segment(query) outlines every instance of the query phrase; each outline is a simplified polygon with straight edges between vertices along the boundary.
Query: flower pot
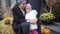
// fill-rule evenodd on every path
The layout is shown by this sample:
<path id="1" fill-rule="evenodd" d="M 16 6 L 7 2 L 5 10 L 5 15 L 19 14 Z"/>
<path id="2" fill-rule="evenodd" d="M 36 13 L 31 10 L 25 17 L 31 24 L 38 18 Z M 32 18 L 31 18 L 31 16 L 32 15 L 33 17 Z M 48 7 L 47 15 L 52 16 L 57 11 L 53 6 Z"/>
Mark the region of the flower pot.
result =
<path id="1" fill-rule="evenodd" d="M 41 22 L 45 25 L 52 24 L 53 23 L 52 19 L 51 21 L 46 22 L 48 21 L 43 21 Z"/>

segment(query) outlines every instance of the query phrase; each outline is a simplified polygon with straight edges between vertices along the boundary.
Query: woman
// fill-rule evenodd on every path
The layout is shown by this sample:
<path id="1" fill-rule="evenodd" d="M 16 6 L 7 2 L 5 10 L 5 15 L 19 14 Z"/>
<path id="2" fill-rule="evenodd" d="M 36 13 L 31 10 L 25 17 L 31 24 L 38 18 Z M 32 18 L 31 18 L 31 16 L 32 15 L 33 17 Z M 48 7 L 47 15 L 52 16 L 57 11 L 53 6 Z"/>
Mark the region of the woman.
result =
<path id="1" fill-rule="evenodd" d="M 26 0 L 18 0 L 17 4 L 12 8 L 13 16 L 13 20 L 14 18 L 12 26 L 15 33 L 18 34 L 23 34 L 21 27 L 21 24 L 24 22 L 26 22 L 25 17 L 24 18 L 25 14 L 25 13 L 24 9 L 26 4 Z M 24 31 L 24 33 L 25 33 L 25 32 Z"/>

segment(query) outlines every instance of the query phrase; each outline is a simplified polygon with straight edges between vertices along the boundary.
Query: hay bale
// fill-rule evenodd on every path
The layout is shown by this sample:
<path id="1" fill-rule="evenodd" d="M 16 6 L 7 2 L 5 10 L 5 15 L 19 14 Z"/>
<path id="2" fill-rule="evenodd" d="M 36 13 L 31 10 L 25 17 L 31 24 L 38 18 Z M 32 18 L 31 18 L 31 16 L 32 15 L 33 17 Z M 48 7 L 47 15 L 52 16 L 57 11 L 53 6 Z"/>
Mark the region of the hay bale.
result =
<path id="1" fill-rule="evenodd" d="M 5 29 L 4 30 L 3 34 L 15 34 L 13 30 L 11 25 L 6 25 Z"/>

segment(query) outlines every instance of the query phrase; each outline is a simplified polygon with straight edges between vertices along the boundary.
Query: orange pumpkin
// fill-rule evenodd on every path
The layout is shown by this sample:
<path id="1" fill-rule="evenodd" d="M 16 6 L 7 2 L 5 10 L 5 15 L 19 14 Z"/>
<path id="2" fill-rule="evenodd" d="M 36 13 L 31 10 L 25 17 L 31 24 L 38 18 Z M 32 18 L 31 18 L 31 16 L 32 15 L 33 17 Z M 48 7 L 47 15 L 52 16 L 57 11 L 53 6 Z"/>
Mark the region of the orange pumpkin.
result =
<path id="1" fill-rule="evenodd" d="M 41 33 L 43 34 L 43 31 L 45 27 L 44 25 L 41 25 Z"/>
<path id="2" fill-rule="evenodd" d="M 43 33 L 46 34 L 51 34 L 51 33 L 50 29 L 46 28 L 44 28 Z"/>
<path id="3" fill-rule="evenodd" d="M 42 26 L 41 29 L 42 34 L 51 34 L 51 33 L 50 29 L 45 27 L 46 26 Z"/>
<path id="4" fill-rule="evenodd" d="M 5 25 L 6 24 L 10 24 L 10 22 L 12 18 L 13 17 L 6 17 L 4 20 Z"/>

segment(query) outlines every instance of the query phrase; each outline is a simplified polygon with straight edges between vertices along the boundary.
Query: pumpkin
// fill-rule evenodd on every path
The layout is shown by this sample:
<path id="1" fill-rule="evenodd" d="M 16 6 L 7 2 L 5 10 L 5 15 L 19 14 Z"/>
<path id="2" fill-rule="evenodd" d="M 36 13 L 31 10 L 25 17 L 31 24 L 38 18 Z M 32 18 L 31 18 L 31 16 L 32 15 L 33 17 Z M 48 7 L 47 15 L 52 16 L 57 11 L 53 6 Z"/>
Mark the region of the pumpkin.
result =
<path id="1" fill-rule="evenodd" d="M 46 26 L 42 26 L 41 29 L 41 33 L 44 34 L 51 34 L 51 33 L 50 29 L 45 27 Z"/>
<path id="2" fill-rule="evenodd" d="M 12 17 L 6 17 L 4 20 L 5 25 L 6 24 L 10 24 L 10 22 L 12 19 Z"/>
<path id="3" fill-rule="evenodd" d="M 44 28 L 43 31 L 44 34 L 51 34 L 50 29 L 46 28 Z"/>
<path id="4" fill-rule="evenodd" d="M 41 25 L 41 33 L 43 34 L 43 29 L 46 27 L 43 25 Z"/>

